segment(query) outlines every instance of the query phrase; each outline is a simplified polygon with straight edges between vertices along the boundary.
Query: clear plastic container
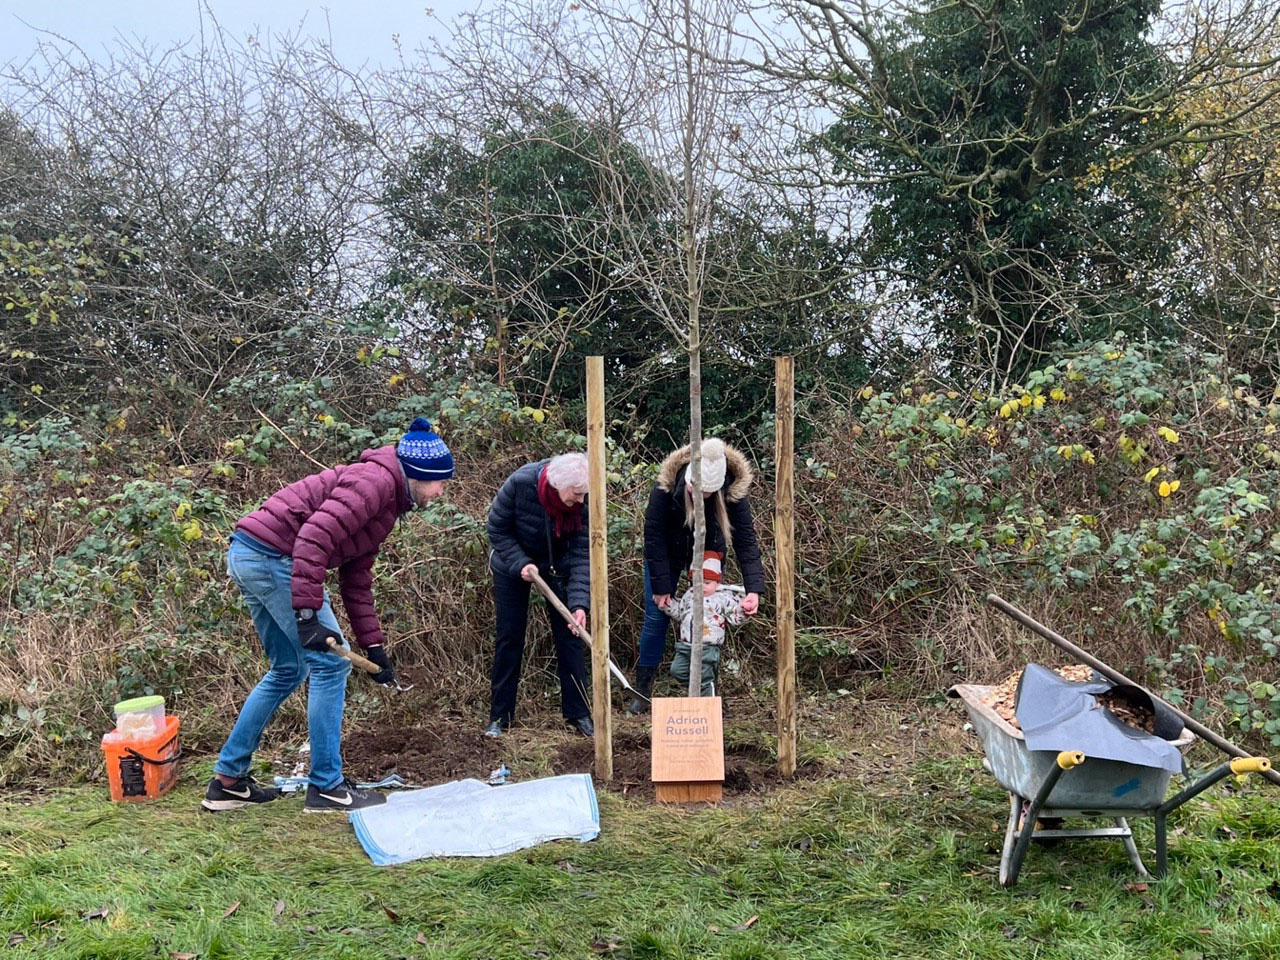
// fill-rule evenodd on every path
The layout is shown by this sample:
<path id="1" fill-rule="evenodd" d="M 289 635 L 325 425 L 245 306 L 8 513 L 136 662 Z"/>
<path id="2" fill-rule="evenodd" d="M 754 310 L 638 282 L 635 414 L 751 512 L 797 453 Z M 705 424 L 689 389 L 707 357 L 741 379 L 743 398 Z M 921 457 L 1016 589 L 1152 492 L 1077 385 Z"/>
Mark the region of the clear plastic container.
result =
<path id="1" fill-rule="evenodd" d="M 116 719 L 115 733 L 121 738 L 134 738 L 151 737 L 165 729 L 165 715 L 164 698 L 160 696 L 145 696 L 115 703 L 114 708 Z"/>

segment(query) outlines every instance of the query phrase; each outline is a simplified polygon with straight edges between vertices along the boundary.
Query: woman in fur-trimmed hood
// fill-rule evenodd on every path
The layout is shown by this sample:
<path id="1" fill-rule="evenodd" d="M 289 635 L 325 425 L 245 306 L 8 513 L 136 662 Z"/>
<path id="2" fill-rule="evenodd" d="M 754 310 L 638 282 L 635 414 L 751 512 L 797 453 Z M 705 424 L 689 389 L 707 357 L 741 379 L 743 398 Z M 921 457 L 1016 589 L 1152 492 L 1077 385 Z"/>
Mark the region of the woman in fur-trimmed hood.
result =
<path id="1" fill-rule="evenodd" d="M 665 649 L 669 621 L 661 608 L 671 602 L 682 573 L 689 569 L 693 558 L 693 508 L 689 478 L 691 446 L 686 444 L 665 458 L 651 492 L 645 516 L 644 581 L 646 616 L 641 637 L 636 689 L 647 698 Z M 702 441 L 702 482 L 706 508 L 706 550 L 726 554 L 732 549 L 741 570 L 746 594 L 742 611 L 754 616 L 765 585 L 764 571 L 747 496 L 753 480 L 753 471 L 744 454 L 716 438 Z M 637 696 L 626 709 L 635 714 L 647 709 L 647 703 Z"/>

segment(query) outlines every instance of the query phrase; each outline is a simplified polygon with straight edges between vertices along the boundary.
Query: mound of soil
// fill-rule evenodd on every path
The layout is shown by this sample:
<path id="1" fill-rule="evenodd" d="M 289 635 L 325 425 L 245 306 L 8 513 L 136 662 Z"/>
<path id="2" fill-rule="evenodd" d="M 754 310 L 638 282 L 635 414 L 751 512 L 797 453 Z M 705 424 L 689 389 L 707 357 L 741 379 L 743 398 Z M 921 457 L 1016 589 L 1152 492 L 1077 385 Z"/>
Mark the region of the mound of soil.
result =
<path id="1" fill-rule="evenodd" d="M 613 745 L 613 780 L 603 785 L 619 793 L 651 799 L 654 795 L 654 784 L 650 781 L 651 765 L 650 739 L 647 734 L 615 733 Z M 725 798 L 765 794 L 790 782 L 778 774 L 776 766 L 757 750 L 725 745 L 725 778 L 723 790 Z M 556 773 L 594 773 L 594 742 L 587 740 L 579 740 L 562 745 L 556 752 L 553 763 Z M 797 769 L 796 779 L 813 779 L 820 775 L 819 767 L 808 765 Z"/>
<path id="2" fill-rule="evenodd" d="M 432 785 L 466 778 L 487 779 L 491 771 L 498 767 L 502 758 L 502 746 L 499 740 L 485 736 L 473 721 L 452 721 L 441 718 L 428 727 L 383 727 L 355 734 L 347 738 L 343 746 L 344 767 L 351 776 L 360 781 L 378 780 L 391 773 L 397 773 L 408 782 L 419 785 Z"/>

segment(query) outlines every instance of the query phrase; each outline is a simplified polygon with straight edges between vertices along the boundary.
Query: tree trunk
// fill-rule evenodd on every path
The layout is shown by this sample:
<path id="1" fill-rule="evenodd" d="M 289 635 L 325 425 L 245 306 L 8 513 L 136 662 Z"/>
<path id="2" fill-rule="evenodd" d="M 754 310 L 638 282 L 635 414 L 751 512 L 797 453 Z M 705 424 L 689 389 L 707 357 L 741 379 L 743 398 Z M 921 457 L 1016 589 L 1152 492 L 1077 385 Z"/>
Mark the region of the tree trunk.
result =
<path id="1" fill-rule="evenodd" d="M 703 590 L 704 579 L 702 565 L 706 531 L 701 469 L 702 420 L 700 358 L 700 283 L 696 228 L 699 221 L 698 196 L 694 178 L 695 135 L 698 127 L 695 73 L 693 58 L 691 1 L 685 0 L 684 6 L 687 94 L 683 141 L 685 218 L 682 233 L 687 300 L 690 413 L 690 465 L 691 497 L 694 513 L 693 575 L 691 588 L 693 592 L 690 632 L 690 657 L 688 697 L 700 696 L 705 609 Z"/>

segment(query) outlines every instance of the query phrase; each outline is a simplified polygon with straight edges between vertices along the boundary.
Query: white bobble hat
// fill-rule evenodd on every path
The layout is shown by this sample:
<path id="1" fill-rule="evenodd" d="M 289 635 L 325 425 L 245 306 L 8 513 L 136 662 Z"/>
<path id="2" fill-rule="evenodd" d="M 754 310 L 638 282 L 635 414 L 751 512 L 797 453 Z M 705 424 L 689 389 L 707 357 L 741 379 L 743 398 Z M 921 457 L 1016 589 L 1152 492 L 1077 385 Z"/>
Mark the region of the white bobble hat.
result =
<path id="1" fill-rule="evenodd" d="M 702 459 L 701 466 L 702 492 L 708 494 L 718 492 L 725 483 L 727 467 L 724 441 L 717 438 L 711 438 L 702 441 L 701 452 Z M 685 479 L 688 485 L 692 487 L 691 464 L 686 469 Z"/>

